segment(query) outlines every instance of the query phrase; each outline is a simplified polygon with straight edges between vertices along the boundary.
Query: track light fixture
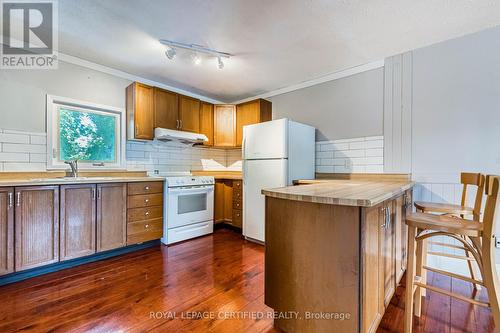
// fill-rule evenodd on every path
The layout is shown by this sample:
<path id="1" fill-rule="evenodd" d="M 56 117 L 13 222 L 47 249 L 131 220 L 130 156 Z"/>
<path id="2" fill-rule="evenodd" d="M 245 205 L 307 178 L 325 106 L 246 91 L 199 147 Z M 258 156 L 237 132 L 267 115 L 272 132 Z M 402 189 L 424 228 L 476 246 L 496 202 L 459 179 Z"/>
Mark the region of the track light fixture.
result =
<path id="1" fill-rule="evenodd" d="M 176 54 L 176 50 L 172 47 L 171 46 L 167 46 L 167 48 L 165 52 L 166 55 L 168 59 L 173 60 Z"/>
<path id="2" fill-rule="evenodd" d="M 217 66 L 220 70 L 224 68 L 224 64 L 221 58 L 230 58 L 232 55 L 228 53 L 222 52 L 205 47 L 200 45 L 194 44 L 187 44 L 168 40 L 160 39 L 160 43 L 167 46 L 165 53 L 168 59 L 173 60 L 176 54 L 176 49 L 178 48 L 186 50 L 193 52 L 192 59 L 194 64 L 197 65 L 201 64 L 202 60 L 201 55 L 202 54 L 214 57 L 217 57 Z"/>

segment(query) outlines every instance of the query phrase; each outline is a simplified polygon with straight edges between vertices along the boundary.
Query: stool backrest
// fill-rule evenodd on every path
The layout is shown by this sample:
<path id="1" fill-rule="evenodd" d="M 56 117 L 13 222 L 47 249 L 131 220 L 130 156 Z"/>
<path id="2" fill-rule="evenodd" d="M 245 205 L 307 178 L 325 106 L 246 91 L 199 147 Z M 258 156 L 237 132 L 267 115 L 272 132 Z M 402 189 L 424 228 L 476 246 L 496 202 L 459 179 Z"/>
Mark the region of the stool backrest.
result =
<path id="1" fill-rule="evenodd" d="M 481 209 L 485 182 L 485 176 L 480 173 L 461 173 L 461 183 L 463 184 L 463 188 L 461 202 L 462 207 L 467 205 L 467 190 L 469 185 L 477 187 L 477 190 L 473 210 L 473 218 L 476 222 L 480 220 Z"/>

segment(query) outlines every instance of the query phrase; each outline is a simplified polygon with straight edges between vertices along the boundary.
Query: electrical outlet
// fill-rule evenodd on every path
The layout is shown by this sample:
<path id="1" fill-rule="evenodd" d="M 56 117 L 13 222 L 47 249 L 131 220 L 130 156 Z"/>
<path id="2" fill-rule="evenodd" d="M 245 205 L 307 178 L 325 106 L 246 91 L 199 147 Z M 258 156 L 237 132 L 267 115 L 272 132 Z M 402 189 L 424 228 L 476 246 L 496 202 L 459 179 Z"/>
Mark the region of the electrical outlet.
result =
<path id="1" fill-rule="evenodd" d="M 344 164 L 345 169 L 352 169 L 352 161 L 350 159 L 346 159 L 345 162 L 345 166 Z"/>
<path id="2" fill-rule="evenodd" d="M 154 172 L 155 175 L 159 175 L 159 170 L 155 169 Z"/>
<path id="3" fill-rule="evenodd" d="M 495 235 L 494 238 L 495 236 L 495 247 L 500 249 L 500 237 Z"/>

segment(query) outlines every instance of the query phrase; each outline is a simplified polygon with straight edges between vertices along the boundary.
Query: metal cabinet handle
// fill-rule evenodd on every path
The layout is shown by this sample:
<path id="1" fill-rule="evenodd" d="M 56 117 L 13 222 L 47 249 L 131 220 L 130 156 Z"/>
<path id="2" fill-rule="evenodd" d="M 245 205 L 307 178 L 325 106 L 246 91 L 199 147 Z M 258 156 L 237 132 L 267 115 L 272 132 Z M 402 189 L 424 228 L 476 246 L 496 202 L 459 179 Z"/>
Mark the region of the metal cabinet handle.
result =
<path id="1" fill-rule="evenodd" d="M 92 200 L 96 200 L 96 190 L 94 189 L 92 189 Z"/>
<path id="2" fill-rule="evenodd" d="M 146 211 L 145 214 L 147 216 L 149 216 L 150 212 L 148 211 Z"/>
<path id="3" fill-rule="evenodd" d="M 149 228 L 149 224 L 146 224 L 145 227 L 147 230 Z"/>
<path id="4" fill-rule="evenodd" d="M 21 192 L 17 192 L 16 205 L 18 207 L 20 206 L 21 202 Z"/>
<path id="5" fill-rule="evenodd" d="M 148 203 L 149 201 L 149 199 L 145 199 L 145 203 Z"/>
<path id="6" fill-rule="evenodd" d="M 100 187 L 97 191 L 97 198 L 100 199 L 101 199 L 101 191 Z"/>
<path id="7" fill-rule="evenodd" d="M 8 194 L 8 208 L 12 208 L 13 206 L 13 194 L 14 193 L 10 192 Z"/>
<path id="8" fill-rule="evenodd" d="M 151 190 L 150 189 L 150 187 L 149 186 L 145 186 L 144 190 L 145 189 L 147 191 Z"/>
<path id="9" fill-rule="evenodd" d="M 388 208 L 384 207 L 381 209 L 384 215 L 384 223 L 380 226 L 385 229 L 386 228 L 387 220 L 387 215 L 386 213 L 387 209 Z"/>

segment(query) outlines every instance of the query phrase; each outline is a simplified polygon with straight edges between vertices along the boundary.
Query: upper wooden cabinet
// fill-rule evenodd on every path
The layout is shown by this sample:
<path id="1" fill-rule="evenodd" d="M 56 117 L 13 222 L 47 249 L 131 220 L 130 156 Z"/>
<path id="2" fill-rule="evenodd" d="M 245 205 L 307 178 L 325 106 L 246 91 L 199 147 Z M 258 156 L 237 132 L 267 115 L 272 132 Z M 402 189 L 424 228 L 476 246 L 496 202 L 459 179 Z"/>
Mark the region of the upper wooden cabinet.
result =
<path id="1" fill-rule="evenodd" d="M 258 99 L 256 100 L 237 105 L 236 110 L 236 146 L 242 146 L 243 136 L 243 128 L 244 126 L 272 120 L 272 103 L 266 100 L 262 99 Z"/>
<path id="2" fill-rule="evenodd" d="M 14 210 L 13 206 L 14 196 L 14 188 L 0 188 L 0 275 L 4 275 L 14 271 L 14 253 L 13 249 L 14 239 Z"/>
<path id="3" fill-rule="evenodd" d="M 32 187 L 26 187 L 16 188 L 15 193 L 15 270 L 19 271 L 54 263 L 59 261 L 59 186 L 34 186 Z"/>
<path id="4" fill-rule="evenodd" d="M 179 112 L 180 130 L 198 133 L 200 132 L 200 100 L 193 98 L 187 96 L 179 95 Z"/>
<path id="5" fill-rule="evenodd" d="M 149 86 L 135 82 L 127 87 L 126 92 L 127 125 L 127 135 L 130 140 L 136 139 L 141 140 L 152 140 L 154 136 L 154 88 Z"/>
<path id="6" fill-rule="evenodd" d="M 158 88 L 154 88 L 154 128 L 158 127 L 163 128 L 177 130 L 179 125 L 179 99 L 177 94 L 163 89 Z"/>
<path id="7" fill-rule="evenodd" d="M 200 133 L 206 135 L 209 140 L 202 145 L 206 146 L 213 146 L 214 134 L 214 105 L 206 102 L 201 102 L 200 113 Z"/>
<path id="8" fill-rule="evenodd" d="M 233 105 L 215 105 L 214 110 L 214 146 L 219 147 L 236 147 L 236 107 Z"/>
<path id="9" fill-rule="evenodd" d="M 65 185 L 60 187 L 60 260 L 62 261 L 90 255 L 96 252 L 96 185 L 92 184 L 80 184 L 78 185 Z"/>

